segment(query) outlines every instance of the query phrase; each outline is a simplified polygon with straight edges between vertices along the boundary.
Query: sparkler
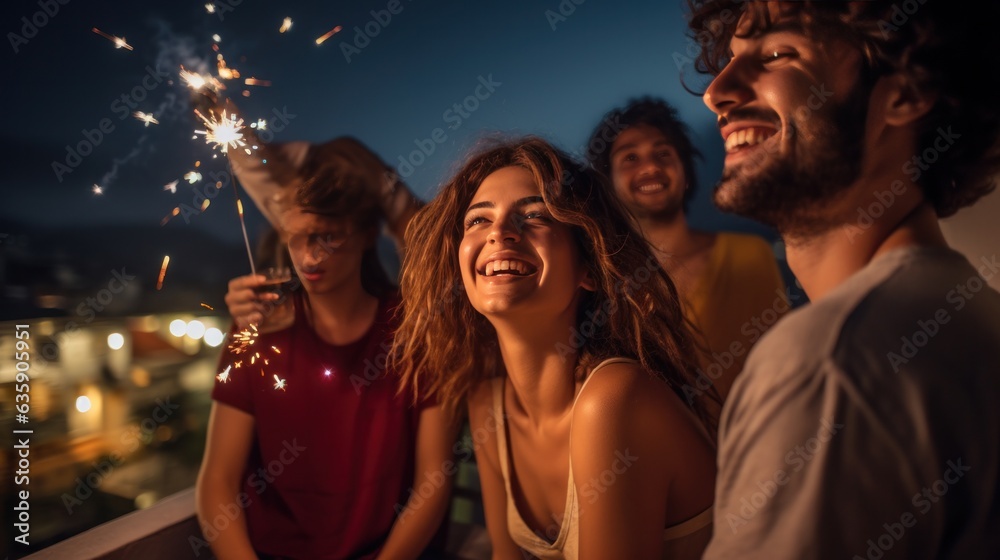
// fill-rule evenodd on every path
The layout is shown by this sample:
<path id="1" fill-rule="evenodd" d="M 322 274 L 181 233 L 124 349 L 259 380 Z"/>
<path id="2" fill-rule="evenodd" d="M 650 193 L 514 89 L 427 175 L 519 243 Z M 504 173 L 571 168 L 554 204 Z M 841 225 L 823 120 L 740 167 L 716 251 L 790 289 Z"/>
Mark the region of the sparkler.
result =
<path id="1" fill-rule="evenodd" d="M 171 219 L 176 216 L 180 214 L 180 207 L 175 207 L 171 212 L 171 213 L 164 217 L 161 221 L 161 226 L 165 226 L 169 221 Z"/>
<path id="2" fill-rule="evenodd" d="M 238 192 L 235 186 L 235 173 L 232 173 L 231 161 L 230 164 L 230 170 L 234 179 L 234 191 L 236 191 L 238 213 L 243 234 L 248 257 L 251 267 L 251 273 L 256 276 L 256 269 L 253 260 L 252 254 L 249 243 L 245 223 L 242 203 L 238 196 Z"/>
<path id="3" fill-rule="evenodd" d="M 286 386 L 286 380 L 282 379 L 279 378 L 277 374 L 272 375 L 276 381 L 274 386 L 275 390 L 279 389 L 284 391 Z"/>
<path id="4" fill-rule="evenodd" d="M 325 41 L 334 35 L 342 30 L 342 26 L 338 25 L 320 37 L 316 39 L 316 45 L 321 45 Z"/>
<path id="5" fill-rule="evenodd" d="M 228 116 L 226 111 L 222 111 L 221 120 L 206 118 L 199 110 L 194 111 L 206 126 L 206 130 L 195 131 L 195 134 L 204 135 L 207 144 L 215 143 L 222 153 L 228 153 L 229 148 L 243 147 L 247 144 L 243 140 L 243 134 L 242 129 L 244 121 L 234 113 Z"/>
<path id="6" fill-rule="evenodd" d="M 206 78 L 199 74 L 185 70 L 182 65 L 180 73 L 180 77 L 188 86 L 194 90 L 200 89 L 209 83 Z"/>
<path id="7" fill-rule="evenodd" d="M 115 43 L 116 48 L 125 48 L 130 51 L 133 50 L 133 47 L 129 45 L 126 41 L 124 37 L 120 38 L 107 34 L 95 27 L 91 30 L 97 34 Z"/>
<path id="8" fill-rule="evenodd" d="M 213 119 L 209 121 L 199 110 L 194 111 L 206 125 L 206 130 L 194 132 L 204 135 L 207 143 L 215 143 L 222 153 L 228 154 L 228 148 L 245 147 L 242 129 L 244 121 L 233 112 L 229 117 L 224 109 L 220 120 Z M 232 167 L 232 163 L 227 159 L 231 175 L 233 179 L 233 188 L 236 199 L 239 218 L 247 252 L 252 274 L 256 275 L 256 270 L 246 228 L 242 203 L 239 197 L 236 175 Z"/>
<path id="9" fill-rule="evenodd" d="M 143 122 L 145 127 L 147 127 L 151 124 L 159 124 L 159 121 L 151 114 L 145 113 L 141 111 L 137 111 L 133 113 L 134 117 Z"/>
<path id="10" fill-rule="evenodd" d="M 156 287 L 156 290 L 161 290 L 169 262 L 169 256 L 165 256 L 162 263 Z"/>
<path id="11" fill-rule="evenodd" d="M 234 355 L 239 355 L 249 351 L 250 347 L 254 345 L 259 335 L 256 325 L 251 324 L 248 328 L 242 330 L 234 334 L 232 342 L 227 347 Z"/>
<path id="12" fill-rule="evenodd" d="M 228 383 L 229 379 L 230 370 L 232 369 L 232 365 L 226 367 L 223 371 L 219 373 L 216 377 L 221 383 Z"/>
<path id="13" fill-rule="evenodd" d="M 280 33 L 284 33 L 288 31 L 292 26 L 292 21 L 290 17 L 285 17 L 279 30 Z"/>
<path id="14" fill-rule="evenodd" d="M 237 69 L 228 67 L 221 53 L 217 55 L 217 64 L 219 78 L 227 80 L 232 79 L 239 78 L 240 74 Z"/>
<path id="15" fill-rule="evenodd" d="M 252 77 L 245 80 L 245 85 L 252 86 L 260 86 L 267 87 L 271 86 L 271 81 L 267 80 L 257 79 Z"/>

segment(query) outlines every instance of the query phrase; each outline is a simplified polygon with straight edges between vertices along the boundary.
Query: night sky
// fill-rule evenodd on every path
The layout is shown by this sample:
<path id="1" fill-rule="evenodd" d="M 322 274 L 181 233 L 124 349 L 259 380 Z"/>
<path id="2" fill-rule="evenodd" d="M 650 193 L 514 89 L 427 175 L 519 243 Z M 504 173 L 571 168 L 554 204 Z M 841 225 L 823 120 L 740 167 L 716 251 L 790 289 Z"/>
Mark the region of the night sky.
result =
<path id="1" fill-rule="evenodd" d="M 746 226 L 712 211 L 707 194 L 718 173 L 721 149 L 713 118 L 698 97 L 683 90 L 678 60 L 683 63 L 689 48 L 680 1 L 508 1 L 399 1 L 302 2 L 228 1 L 210 15 L 202 2 L 89 2 L 70 0 L 53 16 L 44 16 L 37 1 L 7 3 L 3 20 L 7 36 L 2 94 L 7 111 L 0 133 L 6 169 L 0 180 L 0 218 L 43 228 L 122 224 L 157 224 L 174 207 L 193 198 L 192 187 L 182 180 L 175 195 L 162 189 L 202 161 L 201 173 L 224 168 L 222 159 L 211 160 L 212 148 L 190 138 L 198 126 L 187 105 L 187 90 L 177 79 L 178 65 L 213 68 L 212 34 L 221 36 L 220 52 L 243 76 L 271 80 L 272 87 L 244 86 L 239 79 L 224 83 L 248 120 L 284 114 L 289 122 L 273 139 L 322 141 L 344 134 L 357 136 L 403 173 L 410 170 L 400 163 L 439 127 L 446 138 L 406 179 L 419 197 L 430 198 L 460 158 L 488 133 L 541 134 L 569 151 L 580 152 L 593 126 L 607 110 L 637 95 L 659 95 L 678 105 L 708 158 L 701 167 L 703 188 L 693 211 L 693 222 L 713 228 Z M 233 243 L 241 239 L 231 198 L 220 197 L 205 214 L 190 218 L 190 226 Z M 481 80 L 493 82 L 492 92 L 471 111 L 455 112 L 453 106 L 474 93 Z M 94 27 L 127 40 L 134 50 L 116 49 L 114 43 L 90 31 Z M 134 109 L 157 115 L 160 124 L 147 127 L 130 115 Z M 339 24 L 344 30 L 317 47 L 315 39 Z M 21 18 L 45 23 L 32 36 Z M 260 232 L 262 220 L 255 214 L 249 216 L 251 233 Z M 277 32 L 285 16 L 294 20 L 289 33 Z M 95 197 L 90 187 L 101 183 L 105 194 Z M 683 70 L 699 84 L 688 63 Z"/>

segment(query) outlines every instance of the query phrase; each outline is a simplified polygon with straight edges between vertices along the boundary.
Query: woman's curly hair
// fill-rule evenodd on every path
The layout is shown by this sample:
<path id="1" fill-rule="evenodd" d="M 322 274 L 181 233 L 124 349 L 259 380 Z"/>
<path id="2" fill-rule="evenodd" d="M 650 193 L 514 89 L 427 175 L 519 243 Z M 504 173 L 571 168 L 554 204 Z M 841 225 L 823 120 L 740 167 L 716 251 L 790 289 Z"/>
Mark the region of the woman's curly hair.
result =
<path id="1" fill-rule="evenodd" d="M 937 97 L 934 107 L 923 117 L 915 160 L 932 151 L 937 159 L 926 164 L 916 161 L 909 173 L 920 185 L 926 198 L 933 204 L 939 217 L 946 217 L 993 191 L 1000 168 L 1000 104 L 996 103 L 995 92 L 1000 91 L 1000 63 L 991 55 L 996 24 L 1000 19 L 1000 6 L 995 2 L 975 4 L 938 0 L 801 1 L 776 3 L 747 0 L 688 0 L 690 12 L 689 27 L 691 38 L 701 46 L 695 70 L 716 76 L 731 58 L 730 41 L 734 35 L 749 37 L 764 33 L 775 23 L 772 16 L 797 19 L 805 32 L 819 40 L 835 37 L 859 48 L 865 62 L 861 84 L 870 86 L 877 77 L 898 73 L 909 80 L 914 89 Z M 946 134 L 959 139 L 945 149 L 935 148 L 934 143 Z M 964 63 L 975 57 L 975 69 Z"/>
<path id="2" fill-rule="evenodd" d="M 476 311 L 464 293 L 458 253 L 464 233 L 463 217 L 481 183 L 489 174 L 506 167 L 522 167 L 530 172 L 553 219 L 569 225 L 585 265 L 596 286 L 595 292 L 585 291 L 580 301 L 575 332 L 553 350 L 577 358 L 575 371 L 579 380 L 605 357 L 622 356 L 638 360 L 644 369 L 668 383 L 714 433 L 703 400 L 686 398 L 685 389 L 696 386 L 696 354 L 675 286 L 652 254 L 649 245 L 633 227 L 611 190 L 600 184 L 604 176 L 576 162 L 540 138 L 530 137 L 493 146 L 471 157 L 431 203 L 421 210 L 408 225 L 401 283 L 402 315 L 392 354 L 394 365 L 419 400 L 433 394 L 450 414 L 457 413 L 472 389 L 484 380 L 505 374 L 495 331 L 487 319 Z"/>

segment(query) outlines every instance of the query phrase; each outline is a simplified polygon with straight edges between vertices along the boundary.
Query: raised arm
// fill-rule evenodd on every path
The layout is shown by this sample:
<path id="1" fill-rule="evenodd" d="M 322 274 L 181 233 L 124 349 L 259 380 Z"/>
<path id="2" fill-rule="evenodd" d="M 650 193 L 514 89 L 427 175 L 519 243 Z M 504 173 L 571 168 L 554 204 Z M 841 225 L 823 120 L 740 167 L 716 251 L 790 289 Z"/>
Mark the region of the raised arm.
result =
<path id="1" fill-rule="evenodd" d="M 209 541 L 213 552 L 219 560 L 256 560 L 256 555 L 251 545 L 245 521 L 245 513 L 240 498 L 241 482 L 254 436 L 254 417 L 234 407 L 213 401 L 210 415 L 206 447 L 196 486 L 196 504 L 197 516 L 205 539 Z M 219 523 L 216 519 L 224 519 L 226 523 Z"/>

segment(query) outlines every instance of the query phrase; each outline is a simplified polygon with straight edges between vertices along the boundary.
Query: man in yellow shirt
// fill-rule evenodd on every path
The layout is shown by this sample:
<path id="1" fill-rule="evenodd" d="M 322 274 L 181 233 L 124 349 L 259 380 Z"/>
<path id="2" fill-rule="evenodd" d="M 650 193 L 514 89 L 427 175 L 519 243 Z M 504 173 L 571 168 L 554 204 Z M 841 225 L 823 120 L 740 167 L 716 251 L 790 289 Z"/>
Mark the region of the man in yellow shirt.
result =
<path id="1" fill-rule="evenodd" d="M 702 156 L 691 143 L 686 126 L 680 121 L 674 108 L 662 100 L 644 98 L 609 112 L 591 135 L 587 155 L 592 165 L 610 178 L 617 196 L 632 214 L 662 266 L 675 283 L 684 303 L 687 317 L 701 334 L 702 366 L 697 386 L 684 388 L 689 398 L 703 397 L 713 386 L 722 400 L 727 395 L 735 377 L 741 370 L 749 349 L 790 306 L 771 247 L 761 238 L 747 234 L 706 232 L 691 228 L 687 220 L 686 211 L 696 189 L 694 158 Z"/>

